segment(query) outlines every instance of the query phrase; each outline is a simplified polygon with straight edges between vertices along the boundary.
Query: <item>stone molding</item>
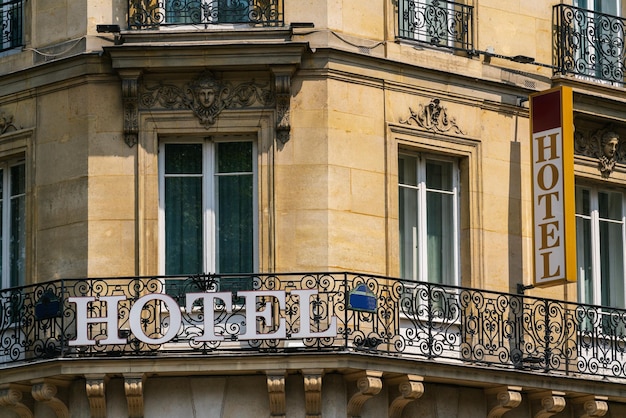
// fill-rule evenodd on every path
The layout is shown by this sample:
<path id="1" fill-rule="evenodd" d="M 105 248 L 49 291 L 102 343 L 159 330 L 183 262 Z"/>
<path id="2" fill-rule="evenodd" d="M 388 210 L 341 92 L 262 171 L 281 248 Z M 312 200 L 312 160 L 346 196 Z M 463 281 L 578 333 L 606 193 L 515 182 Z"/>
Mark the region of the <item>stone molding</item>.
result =
<path id="1" fill-rule="evenodd" d="M 486 390 L 485 392 L 488 398 L 488 403 L 491 407 L 487 418 L 501 418 L 503 414 L 519 406 L 522 400 L 521 389 L 523 388 L 516 386 L 504 386 Z"/>
<path id="2" fill-rule="evenodd" d="M 124 388 L 128 409 L 128 418 L 144 418 L 144 401 L 143 384 L 146 377 L 142 374 L 131 374 L 129 375 L 124 375 Z"/>
<path id="3" fill-rule="evenodd" d="M 362 408 L 365 402 L 380 392 L 382 388 L 382 381 L 381 379 L 383 372 L 379 371 L 368 370 L 357 373 L 357 391 L 349 400 L 347 408 L 347 413 L 348 417 L 359 417 Z"/>
<path id="4" fill-rule="evenodd" d="M 563 392 L 549 391 L 545 392 L 536 393 L 530 396 L 532 403 L 533 418 L 548 418 L 562 411 L 566 405 L 566 401 Z"/>
<path id="5" fill-rule="evenodd" d="M 323 369 L 307 369 L 302 371 L 304 381 L 305 401 L 305 418 L 322 418 L 322 405 L 321 394 L 323 373 Z"/>
<path id="6" fill-rule="evenodd" d="M 401 418 L 404 408 L 410 403 L 421 397 L 424 393 L 423 376 L 407 375 L 401 376 L 398 388 L 400 393 L 390 404 L 388 415 L 389 418 Z"/>
<path id="7" fill-rule="evenodd" d="M 419 127 L 425 130 L 437 133 L 447 133 L 452 132 L 456 134 L 465 134 L 456 123 L 456 119 L 448 115 L 448 111 L 446 107 L 442 106 L 440 99 L 434 98 L 427 105 L 419 104 L 417 113 L 409 106 L 409 110 L 410 115 L 407 119 L 398 121 L 400 123 L 410 125 L 415 124 Z"/>
<path id="8" fill-rule="evenodd" d="M 70 417 L 68 408 L 63 401 L 56 397 L 57 391 L 57 385 L 45 381 L 44 382 L 35 384 L 31 390 L 32 395 L 35 400 L 49 406 L 54 411 L 57 418 L 68 418 Z"/>
<path id="9" fill-rule="evenodd" d="M 105 390 L 106 376 L 86 376 L 86 392 L 90 407 L 90 414 L 91 418 L 106 418 L 106 401 Z"/>
<path id="10" fill-rule="evenodd" d="M 275 371 L 267 372 L 267 385 L 269 397 L 270 415 L 272 417 L 285 417 L 286 411 L 285 379 L 286 373 L 285 369 L 280 371 Z"/>
<path id="11" fill-rule="evenodd" d="M 4 407 L 14 412 L 20 418 L 33 418 L 34 415 L 30 408 L 21 402 L 23 397 L 23 392 L 29 390 L 13 384 L 10 384 L 0 388 L 0 407 Z"/>

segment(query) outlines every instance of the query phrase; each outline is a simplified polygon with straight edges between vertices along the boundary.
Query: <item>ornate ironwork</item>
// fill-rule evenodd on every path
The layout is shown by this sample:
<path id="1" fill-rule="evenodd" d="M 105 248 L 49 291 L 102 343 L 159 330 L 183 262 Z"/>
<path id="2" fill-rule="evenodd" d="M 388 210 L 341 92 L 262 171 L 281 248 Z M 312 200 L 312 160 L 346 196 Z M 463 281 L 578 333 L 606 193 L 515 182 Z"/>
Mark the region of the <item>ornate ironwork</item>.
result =
<path id="1" fill-rule="evenodd" d="M 473 50 L 472 36 L 473 30 L 473 7 L 468 5 L 446 0 L 400 0 L 398 3 L 399 37 L 426 42 L 433 45 L 466 50 Z"/>
<path id="2" fill-rule="evenodd" d="M 8 1 L 0 1 L 0 52 L 21 46 L 23 42 L 23 6 L 24 0 L 12 0 Z"/>
<path id="3" fill-rule="evenodd" d="M 422 128 L 433 132 L 444 133 L 451 131 L 457 134 L 463 134 L 463 132 L 456 123 L 455 118 L 448 116 L 447 108 L 442 106 L 439 99 L 432 99 L 430 103 L 425 106 L 419 103 L 419 109 L 416 113 L 412 108 L 409 108 L 410 113 L 410 117 L 405 120 L 400 120 L 400 123 L 407 124 L 415 123 Z"/>
<path id="4" fill-rule="evenodd" d="M 615 16 L 575 7 L 563 4 L 553 6 L 553 34 L 554 47 L 553 64 L 555 68 L 555 73 L 569 74 L 616 83 L 623 83 L 625 66 L 626 54 L 624 42 L 624 30 L 626 19 Z"/>
<path id="5" fill-rule="evenodd" d="M 263 26 L 283 26 L 283 0 L 129 0 L 129 18 L 128 25 L 130 29 L 148 29 L 168 25 L 204 25 L 229 23 L 230 24 L 245 24 Z"/>
<path id="6" fill-rule="evenodd" d="M 214 352 L 360 351 L 377 355 L 443 361 L 561 375 L 605 376 L 626 379 L 626 310 L 595 306 L 480 290 L 348 273 L 313 273 L 309 274 L 203 275 L 191 277 L 147 277 L 73 280 L 62 280 L 0 291 L 0 364 L 28 362 L 52 358 L 81 358 L 109 356 L 151 356 L 184 353 L 188 356 L 201 356 Z M 208 307 L 197 301 L 191 306 L 185 306 L 186 293 L 229 292 L 235 289 L 267 291 L 255 299 L 258 312 L 274 312 L 267 317 L 255 319 L 257 329 L 268 335 L 281 328 L 285 330 L 285 338 L 251 340 L 240 338 L 249 317 L 243 304 L 244 295 L 237 293 L 230 304 L 218 299 Z M 69 299 L 76 296 L 91 297 L 87 317 L 106 317 L 106 297 L 117 302 L 118 337 L 126 343 L 107 345 L 102 343 L 109 336 L 106 321 L 90 323 L 87 328 L 88 338 L 97 342 L 92 345 L 71 345 L 77 338 L 77 304 Z M 154 340 L 169 334 L 172 339 L 161 344 L 146 342 L 135 334 L 130 319 L 137 300 L 147 294 L 168 294 L 182 306 L 182 327 L 170 330 L 170 313 L 162 299 L 150 298 L 134 311 L 135 318 L 140 318 L 143 336 Z M 376 310 L 371 312 L 349 309 L 347 299 L 350 291 L 363 285 L 376 297 Z M 60 313 L 45 315 L 35 314 L 43 299 L 60 302 Z M 312 335 L 327 330 L 332 321 L 336 321 L 337 336 L 297 337 L 307 326 Z M 302 310 L 301 291 L 311 290 L 308 309 Z M 203 338 L 211 317 L 215 341 Z M 275 297 L 268 296 L 268 291 L 285 291 L 284 304 Z"/>

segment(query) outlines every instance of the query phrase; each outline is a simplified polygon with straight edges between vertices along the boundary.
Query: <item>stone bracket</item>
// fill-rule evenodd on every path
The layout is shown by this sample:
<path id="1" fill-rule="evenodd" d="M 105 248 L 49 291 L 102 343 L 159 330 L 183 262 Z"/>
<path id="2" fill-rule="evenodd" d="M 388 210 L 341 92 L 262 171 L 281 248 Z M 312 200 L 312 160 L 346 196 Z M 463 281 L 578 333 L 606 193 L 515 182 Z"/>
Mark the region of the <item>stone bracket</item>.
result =
<path id="1" fill-rule="evenodd" d="M 534 418 L 548 418 L 562 411 L 566 407 L 565 393 L 553 391 L 546 391 L 544 392 L 539 392 L 531 395 L 530 397 L 532 408 Z"/>
<path id="2" fill-rule="evenodd" d="M 381 379 L 383 372 L 379 371 L 367 370 L 366 371 L 360 372 L 356 374 L 357 380 L 357 387 L 358 391 L 350 398 L 347 408 L 347 413 L 348 417 L 359 417 L 362 408 L 365 402 L 380 392 L 382 388 L 382 381 Z"/>
<path id="3" fill-rule="evenodd" d="M 49 406 L 54 412 L 57 418 L 70 418 L 68 407 L 63 401 L 56 397 L 58 389 L 57 390 L 57 385 L 45 380 L 46 381 L 34 384 L 31 390 L 32 395 L 35 400 Z"/>
<path id="4" fill-rule="evenodd" d="M 584 418 L 593 418 L 605 416 L 609 408 L 607 402 L 608 398 L 603 396 L 596 396 L 590 395 L 570 399 L 575 409 L 576 412 L 573 417 Z"/>
<path id="5" fill-rule="evenodd" d="M 11 384 L 0 387 L 0 407 L 4 407 L 16 413 L 19 418 L 33 418 L 34 414 L 29 407 L 22 403 L 23 392 L 28 392 L 30 388 L 26 386 Z"/>
<path id="6" fill-rule="evenodd" d="M 521 389 L 523 388 L 516 386 L 503 386 L 485 390 L 485 394 L 487 395 L 489 408 L 488 418 L 501 418 L 503 414 L 519 406 L 522 400 Z"/>
<path id="7" fill-rule="evenodd" d="M 132 147 L 138 143 L 139 119 L 139 79 L 141 74 L 141 70 L 120 70 L 119 74 L 122 79 L 122 93 L 124 124 L 124 140 L 129 147 Z"/>
<path id="8" fill-rule="evenodd" d="M 423 377 L 415 375 L 406 374 L 398 379 L 394 379 L 388 383 L 395 383 L 399 381 L 398 390 L 399 388 L 400 395 L 393 400 L 390 405 L 388 415 L 389 418 L 400 418 L 405 407 L 409 403 L 421 397 L 424 393 Z"/>
<path id="9" fill-rule="evenodd" d="M 146 377 L 142 374 L 129 374 L 124 376 L 124 388 L 127 401 L 128 411 L 128 418 L 143 418 L 144 414 L 144 403 L 143 384 Z"/>
<path id="10" fill-rule="evenodd" d="M 291 127 L 290 122 L 291 79 L 292 76 L 295 71 L 295 67 L 291 66 L 274 66 L 270 68 L 274 75 L 277 119 L 276 122 L 276 136 L 279 142 L 284 145 L 290 138 L 290 131 Z"/>
<path id="11" fill-rule="evenodd" d="M 270 417 L 280 417 L 284 418 L 286 413 L 285 377 L 286 375 L 286 370 L 280 370 L 276 371 L 267 371 L 267 385 L 269 397 L 270 413 Z"/>
<path id="12" fill-rule="evenodd" d="M 323 369 L 306 369 L 302 371 L 304 381 L 305 401 L 305 418 L 321 418 L 322 414 L 322 410 L 321 408 L 322 404 L 321 393 L 323 373 Z"/>
<path id="13" fill-rule="evenodd" d="M 91 376 L 87 374 L 86 379 L 86 392 L 89 402 L 91 418 L 106 418 L 106 406 L 105 387 L 107 379 L 106 376 L 100 375 Z"/>

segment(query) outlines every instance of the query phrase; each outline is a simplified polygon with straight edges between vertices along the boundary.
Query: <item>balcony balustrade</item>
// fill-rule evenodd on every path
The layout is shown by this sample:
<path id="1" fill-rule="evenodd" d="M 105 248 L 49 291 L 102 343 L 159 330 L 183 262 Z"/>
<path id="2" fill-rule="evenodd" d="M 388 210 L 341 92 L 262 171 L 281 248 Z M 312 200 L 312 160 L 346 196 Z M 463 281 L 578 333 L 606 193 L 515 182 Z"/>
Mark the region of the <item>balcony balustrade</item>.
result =
<path id="1" fill-rule="evenodd" d="M 23 6 L 24 0 L 11 0 L 9 1 L 0 1 L 0 52 L 15 48 L 22 45 L 22 33 L 23 11 Z"/>
<path id="2" fill-rule="evenodd" d="M 206 275 L 190 277 L 143 277 L 54 281 L 0 291 L 0 367 L 58 358 L 140 357 L 201 356 L 216 354 L 319 352 L 365 352 L 372 355 L 500 368 L 578 377 L 601 377 L 626 378 L 626 310 L 608 308 L 526 296 L 349 273 L 303 273 L 268 275 Z"/>
<path id="3" fill-rule="evenodd" d="M 473 32 L 473 7 L 468 5 L 445 0 L 400 0 L 398 4 L 399 32 L 398 36 L 401 38 L 420 41 L 436 46 L 469 51 L 473 50 L 472 36 Z"/>
<path id="4" fill-rule="evenodd" d="M 283 0 L 128 0 L 128 29 L 154 29 L 161 26 L 184 25 L 197 25 L 204 26 L 218 24 L 245 24 L 253 26 L 283 26 Z"/>
<path id="5" fill-rule="evenodd" d="M 626 19 L 562 4 L 553 6 L 553 62 L 555 74 L 572 74 L 582 78 L 607 82 L 622 85 L 624 81 L 625 60 L 626 56 L 624 45 L 624 31 Z"/>

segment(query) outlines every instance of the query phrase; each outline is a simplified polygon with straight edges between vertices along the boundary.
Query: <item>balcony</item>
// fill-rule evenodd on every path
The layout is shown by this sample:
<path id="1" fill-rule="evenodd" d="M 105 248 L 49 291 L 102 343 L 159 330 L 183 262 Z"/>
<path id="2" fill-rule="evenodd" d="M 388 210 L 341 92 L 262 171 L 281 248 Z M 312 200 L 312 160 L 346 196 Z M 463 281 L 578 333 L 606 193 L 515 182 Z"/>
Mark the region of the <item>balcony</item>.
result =
<path id="1" fill-rule="evenodd" d="M 468 51 L 473 50 L 473 7 L 447 0 L 402 0 L 398 2 L 399 38 L 414 40 L 435 46 Z"/>
<path id="2" fill-rule="evenodd" d="M 378 356 L 526 371 L 534 373 L 586 378 L 626 378 L 626 310 L 614 309 L 525 296 L 348 273 L 312 273 L 250 276 L 208 275 L 189 277 L 152 277 L 64 280 L 2 290 L 0 294 L 0 367 L 59 359 L 122 357 L 161 358 L 183 354 L 188 357 L 200 357 L 211 354 L 322 352 L 360 352 Z"/>
<path id="3" fill-rule="evenodd" d="M 245 24 L 251 26 L 274 27 L 283 25 L 283 0 L 128 0 L 128 29 L 156 29 L 167 26 L 194 25 L 206 29 L 209 25 L 228 24 Z"/>
<path id="4" fill-rule="evenodd" d="M 553 64 L 555 74 L 569 74 L 585 79 L 600 81 L 612 84 L 623 85 L 625 64 L 624 30 L 626 19 L 562 4 L 553 6 Z"/>
<path id="5" fill-rule="evenodd" d="M 0 36 L 0 52 L 19 47 L 22 45 L 22 33 L 23 11 L 23 0 L 0 1 L 0 27 L 1 31 Z"/>

